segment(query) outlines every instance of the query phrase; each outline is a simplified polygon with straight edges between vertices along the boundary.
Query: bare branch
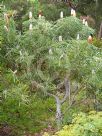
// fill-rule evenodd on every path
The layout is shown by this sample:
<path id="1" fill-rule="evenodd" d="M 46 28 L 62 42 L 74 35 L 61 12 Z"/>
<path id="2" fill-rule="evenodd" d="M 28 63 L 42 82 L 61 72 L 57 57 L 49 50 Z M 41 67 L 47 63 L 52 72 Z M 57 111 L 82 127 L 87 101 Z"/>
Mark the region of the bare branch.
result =
<path id="1" fill-rule="evenodd" d="M 81 87 L 80 85 L 80 88 L 77 87 L 74 92 L 75 92 L 70 103 L 69 107 L 65 110 L 64 115 L 66 112 L 67 111 L 73 106 L 74 103 L 75 105 L 76 99 L 75 101 L 77 94 L 82 90 L 80 89 L 84 88 L 83 84 Z"/>
<path id="2" fill-rule="evenodd" d="M 66 101 L 67 97 L 69 97 L 69 102 L 70 100 L 70 82 L 67 77 L 66 79 L 65 77 L 65 90 L 66 92 L 64 97 L 61 101 L 61 105 L 62 104 Z"/>
<path id="3" fill-rule="evenodd" d="M 102 21 L 101 23 L 99 33 L 98 38 L 101 39 L 102 37 Z"/>
<path id="4" fill-rule="evenodd" d="M 34 85 L 37 89 L 41 89 L 44 90 L 44 86 L 43 86 L 39 83 L 35 81 L 32 81 L 33 87 Z M 61 101 L 57 99 L 59 99 L 59 97 L 53 94 L 46 92 L 46 94 L 55 98 L 57 103 L 57 101 L 59 101 Z"/>
<path id="5" fill-rule="evenodd" d="M 62 82 L 57 85 L 57 89 L 60 90 L 64 85 L 64 81 Z"/>

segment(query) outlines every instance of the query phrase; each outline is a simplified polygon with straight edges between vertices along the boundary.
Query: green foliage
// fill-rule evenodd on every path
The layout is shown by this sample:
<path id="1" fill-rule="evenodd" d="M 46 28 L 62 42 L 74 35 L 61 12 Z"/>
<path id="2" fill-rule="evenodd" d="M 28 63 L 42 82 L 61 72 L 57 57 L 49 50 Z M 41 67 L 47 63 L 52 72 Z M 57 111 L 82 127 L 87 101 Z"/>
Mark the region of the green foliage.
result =
<path id="1" fill-rule="evenodd" d="M 83 25 L 82 29 L 79 33 L 81 39 L 87 39 L 90 34 L 94 34 L 95 33 L 93 29 L 87 26 L 85 26 Z"/>
<path id="2" fill-rule="evenodd" d="M 64 37 L 62 38 L 68 40 L 69 39 L 76 38 L 77 34 L 82 28 L 82 24 L 80 20 L 75 17 L 70 16 L 72 17 L 67 17 L 63 19 L 59 19 L 54 27 L 56 37 L 57 36 L 61 35 Z"/>
<path id="3" fill-rule="evenodd" d="M 4 28 L 4 24 L 3 15 L 4 10 L 3 5 L 0 5 L 0 49 L 3 43 L 4 37 L 3 38 L 4 30 L 3 32 Z"/>
<path id="4" fill-rule="evenodd" d="M 62 130 L 58 131 L 55 135 L 52 136 L 83 136 L 81 135 L 86 136 L 101 136 L 102 134 L 102 112 L 97 112 L 93 111 L 88 114 L 84 113 L 80 113 L 75 117 L 74 118 L 71 124 L 69 125 L 64 126 Z M 47 135 L 49 136 L 46 132 L 44 136 L 48 136 Z"/>
<path id="5" fill-rule="evenodd" d="M 53 74 L 51 72 L 50 78 L 54 74 L 57 73 L 61 75 L 59 79 L 61 81 L 63 81 L 63 79 L 66 74 L 66 72 L 69 76 L 72 83 L 73 83 L 73 80 L 77 82 L 79 85 L 79 89 L 82 85 L 82 89 L 78 91 L 82 91 L 82 93 L 78 93 L 75 98 L 77 104 L 78 101 L 79 102 L 79 106 L 82 100 L 84 101 L 82 105 L 80 106 L 83 106 L 79 109 L 77 106 L 78 110 L 84 109 L 82 110 L 88 111 L 89 109 L 93 110 L 94 108 L 94 104 L 96 105 L 95 107 L 96 107 L 95 109 L 101 110 L 101 106 L 100 108 L 101 103 L 101 99 L 102 91 L 101 93 L 102 83 L 102 72 L 101 74 L 102 64 L 101 57 L 102 53 L 100 49 L 92 45 L 90 45 L 85 41 L 77 40 L 79 41 L 73 40 L 68 43 L 66 42 L 61 42 L 54 44 L 53 43 L 51 47 L 52 51 L 52 55 L 51 53 L 50 56 L 48 56 L 49 67 L 50 71 L 53 71 Z M 96 100 L 98 100 L 98 103 L 96 104 L 93 101 L 96 96 Z M 85 100 L 86 102 L 87 100 L 89 105 L 84 105 Z M 100 95 L 100 99 L 99 97 Z M 72 94 L 73 96 L 73 93 Z M 89 99 L 91 100 L 88 100 Z M 93 103 L 93 106 L 92 104 Z"/>
<path id="6" fill-rule="evenodd" d="M 55 101 L 51 98 L 45 95 L 48 91 L 53 94 L 57 94 L 61 99 L 64 95 L 64 90 L 65 92 L 64 84 L 59 90 L 58 85 L 63 82 L 67 74 L 71 83 L 76 82 L 76 86 L 71 84 L 71 100 L 75 92 L 74 88 L 78 85 L 78 94 L 76 94 L 75 101 L 80 103 L 83 99 L 93 101 L 89 104 L 94 105 L 93 99 L 97 100 L 96 101 L 96 110 L 101 110 L 102 88 L 102 62 L 101 58 L 102 54 L 102 50 L 99 48 L 94 46 L 87 43 L 87 38 L 90 33 L 94 33 L 94 30 L 89 27 L 83 26 L 82 22 L 77 18 L 72 16 L 57 20 L 56 22 L 49 22 L 43 17 L 40 19 L 31 18 L 33 19 L 28 20 L 28 13 L 28 9 L 36 14 L 33 17 L 37 17 L 37 13 L 39 9 L 39 2 L 35 3 L 36 7 L 36 13 L 33 8 L 35 0 L 27 4 L 28 5 L 27 9 L 24 9 L 25 2 L 21 1 L 20 5 L 17 8 L 17 15 L 22 14 L 18 19 L 10 16 L 9 21 L 8 30 L 4 30 L 4 25 L 7 25 L 3 16 L 4 10 L 0 14 L 0 64 L 0 104 L 1 102 L 0 109 L 0 119 L 1 125 L 6 124 L 13 128 L 13 133 L 16 134 L 20 131 L 19 136 L 24 134 L 24 131 L 31 133 L 38 131 L 49 125 L 49 124 L 53 126 L 55 121 L 54 115 L 56 111 L 55 108 L 56 108 Z M 69 114 L 68 113 L 68 109 L 64 116 L 65 121 L 64 124 L 71 123 L 72 117 L 71 115 L 75 112 L 81 111 L 86 111 L 90 110 L 91 108 L 87 110 L 85 103 L 81 103 L 83 107 L 79 108 L 79 105 L 74 105 L 72 109 Z M 46 7 L 42 7 L 46 13 L 46 15 L 49 19 L 55 20 L 59 16 L 59 12 L 63 9 L 56 10 L 56 6 L 49 5 L 50 10 L 48 14 Z M 64 112 L 68 107 L 68 101 L 61 107 Z M 58 38 L 60 35 L 64 38 L 62 42 L 58 42 Z M 53 8 L 56 13 L 53 19 L 51 12 Z M 72 122 L 73 124 L 72 128 L 74 131 L 74 126 L 76 127 L 78 123 Z M 33 27 L 32 30 L 29 30 L 29 26 L 32 22 Z M 9 7 L 14 8 L 17 3 L 14 1 L 13 5 Z M 77 34 L 80 34 L 80 40 L 76 40 Z M 22 20 L 24 20 L 22 27 L 17 24 L 22 22 Z M 82 124 L 88 123 L 87 119 L 80 123 L 84 123 Z M 89 118 L 89 116 L 83 113 L 82 116 Z M 94 43 L 92 44 L 98 45 L 98 43 Z M 89 131 L 87 128 L 87 126 L 83 126 Z M 92 106 L 92 109 L 95 109 L 94 106 Z M 96 127 L 99 129 L 97 123 Z M 87 135 L 86 129 L 85 134 Z M 80 115 L 79 119 L 82 117 Z M 69 118 L 66 117 L 69 115 Z M 95 113 L 95 117 L 97 116 Z"/>
<path id="7" fill-rule="evenodd" d="M 16 41 L 17 36 L 16 38 L 17 35 L 16 34 L 16 30 L 15 23 L 12 17 L 11 19 L 10 17 L 9 22 L 8 31 L 9 32 L 5 31 L 6 35 L 5 33 L 5 42 L 10 46 L 14 46 L 14 45 Z"/>
<path id="8" fill-rule="evenodd" d="M 37 132 L 44 128 L 45 127 L 52 122 L 52 119 L 51 120 L 47 118 L 52 118 L 53 115 L 53 110 L 55 110 L 55 108 L 53 100 L 50 98 L 41 98 L 37 96 L 37 94 L 34 95 L 30 94 L 29 95 L 28 89 L 29 89 L 27 85 L 22 84 L 18 84 L 17 86 L 12 87 L 12 89 L 3 90 L 2 95 L 2 99 L 0 103 L 1 103 L 0 108 L 0 124 L 9 125 L 11 128 L 12 126 L 12 132 L 15 136 L 15 134 L 19 135 L 23 135 L 24 131 L 31 133 Z M 50 114 L 47 113 L 50 111 Z M 46 113 L 45 111 L 46 109 Z M 52 109 L 52 113 L 51 111 Z M 45 119 L 46 117 L 46 121 Z"/>
<path id="9" fill-rule="evenodd" d="M 61 3 L 59 3 L 59 2 L 55 4 L 51 3 L 50 4 L 46 2 L 43 4 L 42 2 L 42 8 L 41 6 L 43 14 L 47 20 L 54 21 L 55 21 L 60 18 L 60 12 L 63 11 L 64 15 L 65 18 L 66 16 L 70 15 L 70 11 L 65 4 Z"/>
<path id="10" fill-rule="evenodd" d="M 65 43 L 63 42 L 52 46 L 53 55 L 49 57 L 49 62 L 51 61 L 52 66 L 56 67 L 55 71 L 56 70 L 65 70 L 65 69 L 70 72 L 70 75 L 72 72 L 71 78 L 75 74 L 77 79 L 78 79 L 80 83 L 81 81 L 87 84 L 89 83 L 93 86 L 97 86 L 97 88 L 101 88 L 101 81 L 100 79 L 102 78 L 101 74 L 102 62 L 100 58 L 101 58 L 101 53 L 100 49 L 93 47 L 95 46 L 90 45 L 85 41 L 73 41 L 69 43 Z M 93 74 L 98 75 L 93 77 L 92 75 L 92 71 L 95 71 L 95 73 Z M 99 74 L 101 76 L 98 76 Z M 96 80 L 99 79 L 98 81 Z M 59 65 L 59 69 L 58 67 Z"/>
<path id="11" fill-rule="evenodd" d="M 62 36 L 64 40 L 75 39 L 76 39 L 78 33 L 80 35 L 80 39 L 87 39 L 87 37 L 91 34 L 89 33 L 94 34 L 94 30 L 91 28 L 87 26 L 84 26 L 81 21 L 81 20 L 78 19 L 78 18 L 71 16 L 69 17 L 67 17 L 63 19 L 59 19 L 54 27 L 55 33 L 56 37 L 57 36 L 61 35 Z"/>
<path id="12" fill-rule="evenodd" d="M 102 40 L 100 40 L 96 38 L 95 38 L 93 42 L 93 44 L 97 47 L 102 48 Z"/>

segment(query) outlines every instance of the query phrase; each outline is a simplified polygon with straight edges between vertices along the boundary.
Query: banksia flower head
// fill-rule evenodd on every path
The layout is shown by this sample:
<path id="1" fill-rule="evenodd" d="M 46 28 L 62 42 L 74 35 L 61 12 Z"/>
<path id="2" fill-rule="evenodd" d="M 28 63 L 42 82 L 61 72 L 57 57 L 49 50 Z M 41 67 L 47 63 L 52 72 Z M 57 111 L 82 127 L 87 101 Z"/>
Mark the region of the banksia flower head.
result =
<path id="1" fill-rule="evenodd" d="M 42 14 L 39 14 L 39 18 L 40 20 L 42 16 L 40 15 Z"/>
<path id="2" fill-rule="evenodd" d="M 32 12 L 29 12 L 29 19 L 32 19 Z"/>
<path id="3" fill-rule="evenodd" d="M 62 40 L 62 36 L 59 36 L 59 42 L 63 41 Z"/>
<path id="4" fill-rule="evenodd" d="M 76 16 L 76 12 L 72 7 L 71 12 L 71 16 L 77 17 Z"/>
<path id="5" fill-rule="evenodd" d="M 42 15 L 42 11 L 40 9 L 39 14 L 39 19 L 41 19 Z"/>
<path id="6" fill-rule="evenodd" d="M 53 53 L 51 47 L 49 50 L 49 54 L 52 55 Z"/>
<path id="7" fill-rule="evenodd" d="M 77 40 L 81 39 L 80 38 L 80 35 L 78 33 L 77 35 Z"/>
<path id="8" fill-rule="evenodd" d="M 85 25 L 85 19 L 81 20 L 83 21 L 83 25 Z"/>
<path id="9" fill-rule="evenodd" d="M 88 23 L 86 19 L 85 24 L 85 26 L 88 26 Z"/>
<path id="10" fill-rule="evenodd" d="M 60 57 L 61 60 L 64 56 L 64 52 Z"/>
<path id="11" fill-rule="evenodd" d="M 8 26 L 4 26 L 4 29 L 8 32 L 9 31 L 7 27 Z"/>
<path id="12" fill-rule="evenodd" d="M 63 11 L 61 11 L 60 14 L 60 18 L 63 18 Z"/>
<path id="13" fill-rule="evenodd" d="M 7 14 L 5 12 L 4 15 L 4 19 L 7 25 L 9 23 L 9 19 Z"/>
<path id="14" fill-rule="evenodd" d="M 33 25 L 31 23 L 29 26 L 29 30 L 32 30 L 33 29 Z"/>
<path id="15" fill-rule="evenodd" d="M 92 44 L 93 40 L 93 35 L 91 33 L 88 38 L 88 43 L 91 44 Z"/>

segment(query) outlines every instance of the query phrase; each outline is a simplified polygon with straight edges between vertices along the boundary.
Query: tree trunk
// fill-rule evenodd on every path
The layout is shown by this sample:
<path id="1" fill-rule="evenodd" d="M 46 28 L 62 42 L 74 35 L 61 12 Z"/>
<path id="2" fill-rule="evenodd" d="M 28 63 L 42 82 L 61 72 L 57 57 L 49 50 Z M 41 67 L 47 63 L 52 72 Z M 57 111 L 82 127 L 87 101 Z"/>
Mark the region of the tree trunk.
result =
<path id="1" fill-rule="evenodd" d="M 59 99 L 60 98 L 56 98 L 56 116 L 58 131 L 61 127 L 62 123 L 62 118 L 61 107 L 61 103 Z"/>
<path id="2" fill-rule="evenodd" d="M 99 33 L 98 38 L 101 39 L 102 39 L 102 21 L 101 23 Z"/>
<path id="3" fill-rule="evenodd" d="M 62 124 L 62 116 L 61 107 L 62 105 L 67 99 L 69 96 L 69 104 L 70 102 L 70 82 L 66 76 L 65 80 L 64 84 L 65 82 L 65 95 L 63 99 L 61 101 L 59 97 L 53 94 L 47 92 L 45 93 L 48 95 L 54 98 L 56 102 L 56 121 L 58 130 L 61 128 Z M 35 81 L 33 81 L 32 84 L 38 88 L 40 88 L 44 91 L 43 92 L 45 92 L 44 90 L 45 90 L 44 86 L 41 85 Z"/>

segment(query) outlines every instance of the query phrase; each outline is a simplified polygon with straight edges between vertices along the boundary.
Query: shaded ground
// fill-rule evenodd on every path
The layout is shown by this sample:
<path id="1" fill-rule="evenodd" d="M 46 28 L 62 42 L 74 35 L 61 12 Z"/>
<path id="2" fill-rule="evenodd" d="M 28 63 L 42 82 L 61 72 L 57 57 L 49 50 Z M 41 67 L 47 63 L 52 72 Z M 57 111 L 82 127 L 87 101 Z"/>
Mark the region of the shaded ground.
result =
<path id="1" fill-rule="evenodd" d="M 36 133 L 32 135 L 33 134 L 29 134 L 27 133 L 23 136 L 41 136 L 45 133 L 43 132 L 47 132 L 53 134 L 56 132 L 56 129 L 51 127 L 52 126 L 48 126 L 48 128 L 43 129 L 40 133 Z M 12 132 L 12 128 L 11 128 L 8 126 L 4 126 L 0 127 L 0 136 L 15 136 L 11 134 Z"/>

